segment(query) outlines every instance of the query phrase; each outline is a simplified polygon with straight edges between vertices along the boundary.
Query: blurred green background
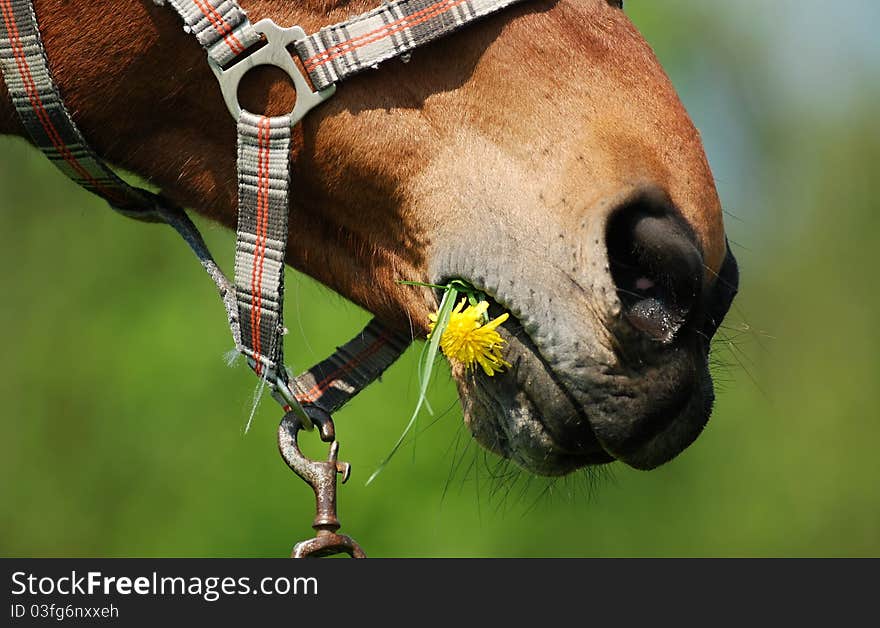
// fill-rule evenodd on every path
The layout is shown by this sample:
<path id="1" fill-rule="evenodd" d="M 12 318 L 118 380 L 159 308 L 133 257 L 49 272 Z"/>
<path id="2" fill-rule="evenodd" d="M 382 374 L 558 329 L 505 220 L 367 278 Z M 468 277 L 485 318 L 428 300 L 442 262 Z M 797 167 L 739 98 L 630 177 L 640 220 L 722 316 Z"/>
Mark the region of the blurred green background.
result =
<path id="1" fill-rule="evenodd" d="M 646 474 L 616 465 L 600 473 L 552 481 L 515 474 L 497 477 L 497 461 L 479 451 L 466 432 L 445 364 L 429 395 L 438 416 L 422 418 L 416 442 L 405 447 L 373 486 L 362 484 L 396 440 L 415 402 L 417 348 L 337 417 L 343 457 L 356 471 L 339 496 L 343 530 L 355 536 L 372 556 L 623 556 L 880 555 L 880 413 L 878 409 L 880 296 L 871 258 L 880 230 L 876 190 L 880 152 L 880 55 L 878 2 L 853 0 L 833 6 L 814 0 L 712 2 L 627 0 L 627 11 L 657 51 L 703 136 L 725 206 L 727 227 L 742 269 L 742 292 L 715 347 L 718 409 L 703 436 L 677 460 Z M 71 184 L 21 141 L 0 137 L 0 270 L 4 299 L 0 312 L 0 555 L 22 556 L 285 556 L 294 541 L 307 537 L 314 504 L 310 492 L 280 461 L 274 439 L 280 413 L 270 401 L 263 402 L 250 433 L 243 434 L 254 383 L 243 367 L 226 368 L 222 357 L 231 345 L 214 289 L 172 230 L 128 222 Z M 368 315 L 306 278 L 291 271 L 288 286 L 289 357 L 300 370 L 355 333 Z M 207 237 L 226 268 L 231 268 L 232 234 L 207 224 Z"/>

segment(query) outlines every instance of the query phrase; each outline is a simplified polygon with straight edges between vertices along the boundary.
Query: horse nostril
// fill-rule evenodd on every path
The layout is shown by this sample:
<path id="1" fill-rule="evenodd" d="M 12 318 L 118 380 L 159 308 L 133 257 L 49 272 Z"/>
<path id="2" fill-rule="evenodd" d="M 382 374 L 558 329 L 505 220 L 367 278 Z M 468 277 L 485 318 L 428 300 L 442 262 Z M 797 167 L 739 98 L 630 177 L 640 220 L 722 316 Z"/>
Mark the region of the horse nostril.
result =
<path id="1" fill-rule="evenodd" d="M 626 317 L 633 326 L 659 342 L 670 343 L 684 324 L 700 296 L 703 274 L 703 260 L 690 227 L 665 200 L 651 196 L 643 196 L 631 201 L 616 211 L 609 222 L 606 239 L 611 272 Z"/>

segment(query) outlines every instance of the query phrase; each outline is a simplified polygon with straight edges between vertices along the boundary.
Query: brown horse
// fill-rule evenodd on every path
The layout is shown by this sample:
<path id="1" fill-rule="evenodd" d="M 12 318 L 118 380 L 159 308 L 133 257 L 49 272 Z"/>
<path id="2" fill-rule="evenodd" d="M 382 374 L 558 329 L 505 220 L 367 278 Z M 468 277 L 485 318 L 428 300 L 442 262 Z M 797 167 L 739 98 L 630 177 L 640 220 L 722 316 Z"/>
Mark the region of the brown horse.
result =
<path id="1" fill-rule="evenodd" d="M 392 61 L 342 84 L 334 98 L 308 115 L 294 141 L 294 189 L 288 262 L 392 324 L 424 332 L 437 295 L 427 289 L 401 286 L 399 279 L 438 283 L 457 277 L 469 281 L 514 315 L 505 326 L 509 371 L 492 378 L 454 368 L 468 425 L 483 445 L 540 474 L 556 474 L 617 459 L 637 468 L 652 468 L 674 457 L 695 439 L 708 419 L 714 397 L 707 365 L 709 342 L 736 292 L 737 266 L 726 245 L 721 208 L 699 136 L 660 65 L 617 2 L 606 0 L 532 0 L 505 11 L 414 53 L 408 63 Z M 81 130 L 100 155 L 146 178 L 176 202 L 232 227 L 236 223 L 235 129 L 201 49 L 172 12 L 147 0 L 112 3 L 35 1 L 53 73 Z M 378 0 L 242 0 L 252 18 L 301 25 L 308 33 L 373 7 Z M 289 112 L 295 96 L 286 79 L 269 70 L 252 72 L 243 88 L 243 105 L 251 111 Z M 5 89 L 0 86 L 0 133 L 21 133 Z"/>

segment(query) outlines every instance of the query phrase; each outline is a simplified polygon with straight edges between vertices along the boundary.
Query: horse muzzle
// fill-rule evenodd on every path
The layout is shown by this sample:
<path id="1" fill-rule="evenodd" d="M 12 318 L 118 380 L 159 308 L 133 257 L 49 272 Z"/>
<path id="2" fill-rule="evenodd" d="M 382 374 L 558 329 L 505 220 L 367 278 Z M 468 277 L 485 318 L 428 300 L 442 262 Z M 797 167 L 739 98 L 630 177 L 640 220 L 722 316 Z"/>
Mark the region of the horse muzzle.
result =
<path id="1" fill-rule="evenodd" d="M 699 245 L 688 225 L 661 196 L 641 194 L 601 216 L 596 214 L 580 223 L 584 233 L 564 254 L 520 255 L 516 264 L 491 264 L 498 255 L 487 255 L 478 267 L 464 251 L 452 252 L 445 259 L 447 271 L 439 278 L 459 277 L 486 291 L 495 301 L 496 314 L 508 309 L 513 316 L 502 328 L 507 344 L 505 358 L 513 367 L 491 378 L 479 373 L 453 369 L 459 388 L 466 420 L 477 439 L 487 448 L 541 475 L 562 475 L 581 467 L 618 460 L 638 469 L 651 469 L 671 460 L 691 444 L 705 427 L 713 407 L 714 395 L 708 360 L 711 339 L 737 291 L 737 265 L 730 252 L 718 274 L 708 279 Z"/>

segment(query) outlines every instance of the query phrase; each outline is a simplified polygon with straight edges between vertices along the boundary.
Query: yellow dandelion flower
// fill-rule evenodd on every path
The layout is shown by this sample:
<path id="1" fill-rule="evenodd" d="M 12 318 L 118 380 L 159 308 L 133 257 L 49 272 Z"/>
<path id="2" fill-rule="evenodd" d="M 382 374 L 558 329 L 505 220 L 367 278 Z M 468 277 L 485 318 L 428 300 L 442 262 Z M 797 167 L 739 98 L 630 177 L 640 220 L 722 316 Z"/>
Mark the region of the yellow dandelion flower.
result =
<path id="1" fill-rule="evenodd" d="M 446 328 L 442 332 L 439 343 L 442 351 L 451 361 L 459 362 L 469 369 L 478 364 L 489 377 L 511 365 L 503 359 L 501 351 L 505 341 L 495 329 L 508 319 L 509 315 L 505 313 L 491 321 L 486 322 L 486 314 L 489 304 L 485 301 L 469 306 L 465 309 L 466 299 L 462 299 L 460 303 L 451 311 Z M 437 313 L 430 316 L 430 328 L 432 334 L 437 322 Z"/>

